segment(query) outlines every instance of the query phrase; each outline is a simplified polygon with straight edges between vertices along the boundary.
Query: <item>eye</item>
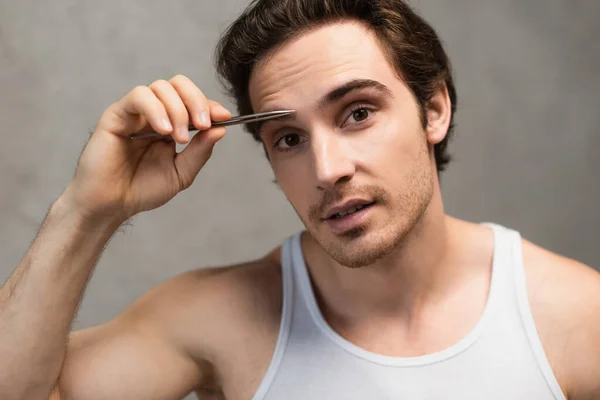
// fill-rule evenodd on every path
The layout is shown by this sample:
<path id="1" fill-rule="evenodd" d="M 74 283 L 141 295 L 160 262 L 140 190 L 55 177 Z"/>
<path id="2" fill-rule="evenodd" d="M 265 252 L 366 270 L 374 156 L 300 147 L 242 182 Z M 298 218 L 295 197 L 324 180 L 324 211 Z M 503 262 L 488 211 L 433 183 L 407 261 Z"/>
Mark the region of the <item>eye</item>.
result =
<path id="1" fill-rule="evenodd" d="M 284 151 L 288 151 L 301 144 L 302 144 L 302 139 L 300 135 L 296 133 L 289 133 L 284 135 L 279 139 L 275 143 L 273 147 L 278 150 Z"/>
<path id="2" fill-rule="evenodd" d="M 367 119 L 369 115 L 369 110 L 365 109 L 360 109 L 353 112 L 352 117 L 353 117 L 355 121 L 360 122 Z"/>
<path id="3" fill-rule="evenodd" d="M 366 121 L 370 118 L 373 111 L 372 109 L 363 105 L 358 105 L 353 107 L 350 111 L 351 113 L 344 123 L 343 125 L 350 124 L 358 124 L 362 123 Z"/>

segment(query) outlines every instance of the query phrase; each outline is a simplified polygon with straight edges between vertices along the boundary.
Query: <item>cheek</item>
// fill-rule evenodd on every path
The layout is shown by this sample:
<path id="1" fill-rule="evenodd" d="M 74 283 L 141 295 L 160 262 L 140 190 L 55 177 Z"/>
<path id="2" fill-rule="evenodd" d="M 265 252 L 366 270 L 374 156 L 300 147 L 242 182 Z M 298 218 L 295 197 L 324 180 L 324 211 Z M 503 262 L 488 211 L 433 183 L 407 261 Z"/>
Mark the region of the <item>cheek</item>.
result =
<path id="1" fill-rule="evenodd" d="M 420 143 L 424 138 L 419 128 L 421 126 L 412 121 L 406 122 L 399 118 L 388 118 L 390 117 L 379 120 L 362 135 L 357 136 L 355 141 L 352 142 L 353 151 L 364 165 L 376 165 L 381 169 L 397 169 L 403 163 L 414 158 L 419 151 Z"/>
<path id="2" fill-rule="evenodd" d="M 308 179 L 308 175 L 303 171 L 300 165 L 294 166 L 292 161 L 288 160 L 284 165 L 273 166 L 277 182 L 287 199 L 298 212 L 303 212 L 308 206 L 312 192 L 310 187 L 310 183 Z"/>

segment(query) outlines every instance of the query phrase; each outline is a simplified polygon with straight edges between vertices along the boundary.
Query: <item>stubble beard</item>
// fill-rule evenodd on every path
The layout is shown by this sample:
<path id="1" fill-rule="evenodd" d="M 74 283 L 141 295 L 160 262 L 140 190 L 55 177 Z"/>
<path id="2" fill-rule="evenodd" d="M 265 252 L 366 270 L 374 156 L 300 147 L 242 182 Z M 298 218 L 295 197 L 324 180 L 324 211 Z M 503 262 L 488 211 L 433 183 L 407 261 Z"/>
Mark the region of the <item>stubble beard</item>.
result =
<path id="1" fill-rule="evenodd" d="M 379 192 L 377 206 L 385 210 L 387 215 L 381 216 L 375 221 L 372 219 L 367 223 L 332 238 L 330 234 L 322 235 L 315 227 L 315 223 L 325 224 L 325 222 L 315 222 L 312 217 L 307 221 L 303 221 L 305 226 L 320 247 L 335 261 L 341 265 L 353 269 L 367 267 L 384 258 L 396 250 L 402 247 L 409 235 L 422 218 L 428 207 L 432 198 L 434 188 L 433 176 L 426 145 L 417 158 L 400 192 L 394 195 Z"/>

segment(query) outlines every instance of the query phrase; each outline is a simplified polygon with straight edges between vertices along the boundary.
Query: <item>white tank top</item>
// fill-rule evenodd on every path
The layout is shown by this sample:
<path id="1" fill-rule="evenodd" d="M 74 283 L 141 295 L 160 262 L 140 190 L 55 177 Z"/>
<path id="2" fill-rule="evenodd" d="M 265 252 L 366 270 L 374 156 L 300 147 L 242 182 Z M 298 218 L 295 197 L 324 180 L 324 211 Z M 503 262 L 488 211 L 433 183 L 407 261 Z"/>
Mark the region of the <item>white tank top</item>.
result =
<path id="1" fill-rule="evenodd" d="M 416 357 L 394 357 L 379 355 L 365 350 L 344 339 L 330 327 L 323 317 L 317 305 L 301 250 L 300 233 L 285 240 L 282 247 L 283 307 L 280 330 L 274 354 L 267 372 L 252 400 L 290 400 L 393 399 L 428 400 L 432 399 L 515 400 L 566 400 L 545 356 L 530 310 L 526 290 L 519 233 L 494 224 L 485 224 L 493 229 L 495 237 L 491 286 L 483 314 L 472 331 L 454 345 L 440 352 Z"/>

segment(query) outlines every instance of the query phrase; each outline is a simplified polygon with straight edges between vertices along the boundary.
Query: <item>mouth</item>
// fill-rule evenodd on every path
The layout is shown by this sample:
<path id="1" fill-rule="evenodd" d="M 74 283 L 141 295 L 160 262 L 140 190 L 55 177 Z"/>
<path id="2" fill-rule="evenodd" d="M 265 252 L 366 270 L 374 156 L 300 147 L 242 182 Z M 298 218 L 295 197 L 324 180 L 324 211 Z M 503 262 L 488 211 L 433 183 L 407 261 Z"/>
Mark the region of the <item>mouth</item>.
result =
<path id="1" fill-rule="evenodd" d="M 368 203 L 370 204 L 356 206 L 351 208 L 348 210 L 344 212 L 335 213 L 330 217 L 328 219 L 338 220 L 355 213 L 361 210 L 369 207 L 373 205 L 375 203 Z"/>
<path id="2" fill-rule="evenodd" d="M 374 206 L 375 202 L 356 201 L 343 206 L 335 208 L 328 212 L 327 216 L 324 220 L 339 220 L 347 217 L 369 207 Z"/>
<path id="3" fill-rule="evenodd" d="M 376 205 L 376 202 L 371 202 L 369 203 L 364 201 L 359 203 L 349 203 L 339 208 L 332 209 L 328 218 L 323 220 L 332 232 L 337 235 L 344 235 L 348 232 L 354 231 L 362 227 L 364 228 L 373 217 L 373 211 Z"/>

